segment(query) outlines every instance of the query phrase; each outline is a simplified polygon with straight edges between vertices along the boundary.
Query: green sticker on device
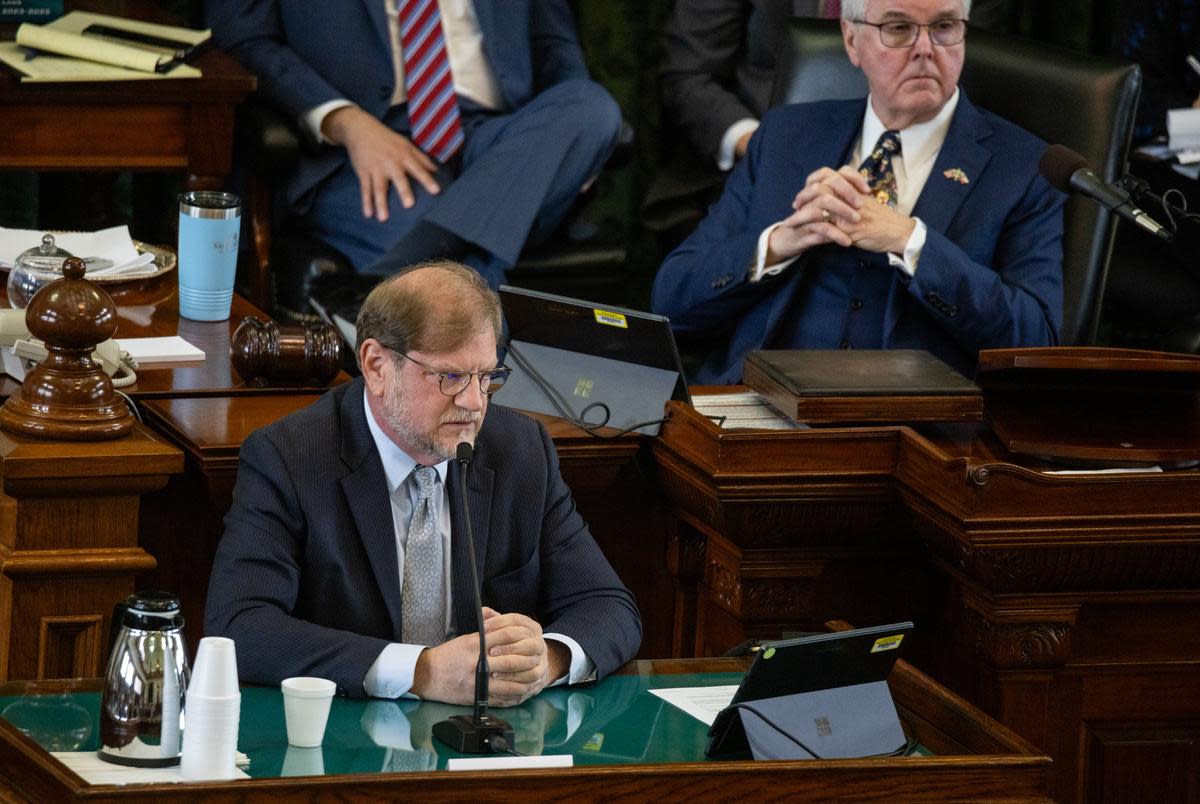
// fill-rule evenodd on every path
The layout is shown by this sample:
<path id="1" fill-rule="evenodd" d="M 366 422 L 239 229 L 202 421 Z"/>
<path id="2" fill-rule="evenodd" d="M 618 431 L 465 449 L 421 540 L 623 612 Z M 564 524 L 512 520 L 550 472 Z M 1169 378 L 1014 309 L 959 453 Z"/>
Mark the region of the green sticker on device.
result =
<path id="1" fill-rule="evenodd" d="M 772 658 L 775 653 L 775 647 L 769 647 L 764 651 L 763 656 L 764 660 Z"/>

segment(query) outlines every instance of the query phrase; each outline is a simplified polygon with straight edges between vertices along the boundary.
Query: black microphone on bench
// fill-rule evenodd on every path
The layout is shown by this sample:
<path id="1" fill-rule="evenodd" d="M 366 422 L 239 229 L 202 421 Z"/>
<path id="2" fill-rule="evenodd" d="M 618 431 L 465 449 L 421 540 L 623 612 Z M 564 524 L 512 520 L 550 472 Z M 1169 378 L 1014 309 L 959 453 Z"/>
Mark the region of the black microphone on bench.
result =
<path id="1" fill-rule="evenodd" d="M 513 730 L 507 721 L 491 716 L 486 712 L 489 695 L 489 671 L 483 621 L 481 594 L 471 524 L 467 502 L 468 471 L 474 450 L 470 443 L 463 442 L 458 445 L 456 458 L 462 469 L 462 483 L 459 495 L 462 518 L 466 534 L 475 602 L 479 640 L 479 657 L 476 670 L 474 711 L 472 715 L 457 715 L 435 724 L 432 729 L 432 735 L 460 753 L 482 754 L 513 751 L 514 742 Z"/>
<path id="2" fill-rule="evenodd" d="M 1077 193 L 1087 197 L 1143 230 L 1169 243 L 1175 235 L 1164 227 L 1135 205 L 1128 192 L 1121 188 L 1105 182 L 1090 169 L 1085 157 L 1065 146 L 1056 144 L 1048 146 L 1039 163 L 1039 173 L 1055 188 L 1065 193 Z"/>

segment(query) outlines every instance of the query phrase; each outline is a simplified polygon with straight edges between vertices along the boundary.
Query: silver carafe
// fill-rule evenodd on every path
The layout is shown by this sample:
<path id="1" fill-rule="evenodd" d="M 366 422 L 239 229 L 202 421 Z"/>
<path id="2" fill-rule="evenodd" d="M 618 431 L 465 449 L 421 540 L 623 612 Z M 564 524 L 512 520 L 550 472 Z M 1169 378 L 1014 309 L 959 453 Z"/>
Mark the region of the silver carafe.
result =
<path id="1" fill-rule="evenodd" d="M 181 749 L 185 695 L 190 673 L 183 631 L 183 619 L 178 598 L 166 592 L 149 591 L 135 594 L 116 607 L 113 617 L 113 635 L 100 712 L 101 759 L 118 764 L 146 767 L 159 767 L 179 764 Z"/>

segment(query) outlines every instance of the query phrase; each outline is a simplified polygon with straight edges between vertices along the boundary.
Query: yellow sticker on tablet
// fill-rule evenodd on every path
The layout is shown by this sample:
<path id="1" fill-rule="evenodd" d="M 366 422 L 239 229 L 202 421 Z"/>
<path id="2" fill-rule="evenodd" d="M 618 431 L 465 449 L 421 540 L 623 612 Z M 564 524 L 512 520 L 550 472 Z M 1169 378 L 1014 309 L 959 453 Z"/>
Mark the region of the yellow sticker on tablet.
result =
<path id="1" fill-rule="evenodd" d="M 625 314 L 597 309 L 593 309 L 594 316 L 597 323 L 624 329 L 629 328 Z"/>
<path id="2" fill-rule="evenodd" d="M 764 651 L 763 655 L 763 659 L 766 660 L 771 659 L 775 654 L 775 647 L 769 647 Z"/>
<path id="3" fill-rule="evenodd" d="M 902 641 L 904 634 L 882 637 L 876 640 L 871 650 L 871 654 L 895 649 L 899 647 Z"/>

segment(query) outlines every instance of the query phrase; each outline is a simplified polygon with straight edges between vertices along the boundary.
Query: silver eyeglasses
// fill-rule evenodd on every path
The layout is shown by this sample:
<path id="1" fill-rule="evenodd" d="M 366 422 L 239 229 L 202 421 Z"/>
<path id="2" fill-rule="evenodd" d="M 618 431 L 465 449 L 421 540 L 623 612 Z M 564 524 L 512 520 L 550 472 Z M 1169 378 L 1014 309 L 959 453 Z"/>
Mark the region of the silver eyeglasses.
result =
<path id="1" fill-rule="evenodd" d="M 398 355 L 412 362 L 424 370 L 428 375 L 437 376 L 439 381 L 439 390 L 446 396 L 456 396 L 467 388 L 472 378 L 478 378 L 479 385 L 482 393 L 489 396 L 493 394 L 503 386 L 511 374 L 511 369 L 502 366 L 486 371 L 477 372 L 455 371 L 438 371 L 405 353 L 397 350 L 392 350 Z"/>
<path id="2" fill-rule="evenodd" d="M 899 20 L 880 23 L 875 23 L 864 20 L 854 20 L 858 24 L 867 25 L 878 29 L 882 45 L 891 48 L 911 48 L 918 40 L 921 29 L 927 29 L 933 44 L 940 46 L 951 46 L 959 44 L 965 40 L 967 19 L 943 19 L 927 24 Z"/>

